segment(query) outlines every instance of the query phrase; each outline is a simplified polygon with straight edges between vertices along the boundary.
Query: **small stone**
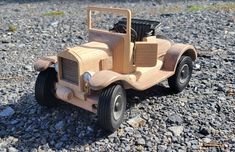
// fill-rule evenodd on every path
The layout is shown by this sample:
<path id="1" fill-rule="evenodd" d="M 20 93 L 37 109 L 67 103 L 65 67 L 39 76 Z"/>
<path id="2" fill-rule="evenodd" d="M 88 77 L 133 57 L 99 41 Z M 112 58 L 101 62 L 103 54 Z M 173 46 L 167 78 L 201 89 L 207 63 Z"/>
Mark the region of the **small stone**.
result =
<path id="1" fill-rule="evenodd" d="M 63 144 L 63 142 L 60 142 L 58 143 L 54 146 L 58 149 L 62 148 Z"/>
<path id="2" fill-rule="evenodd" d="M 221 106 L 217 103 L 215 106 L 216 111 L 219 113 L 221 110 Z"/>
<path id="3" fill-rule="evenodd" d="M 134 128 L 136 128 L 144 125 L 146 121 L 143 119 L 139 116 L 139 115 L 127 121 L 127 123 L 133 127 Z"/>
<path id="4" fill-rule="evenodd" d="M 167 128 L 175 135 L 173 136 L 180 136 L 183 131 L 184 127 L 182 126 L 175 126 Z"/>
<path id="5" fill-rule="evenodd" d="M 58 21 L 54 21 L 56 22 L 52 22 L 50 25 L 53 27 L 57 27 L 59 23 Z"/>
<path id="6" fill-rule="evenodd" d="M 4 39 L 0 42 L 5 43 L 10 43 L 10 39 L 4 38 L 6 39 Z"/>
<path id="7" fill-rule="evenodd" d="M 137 144 L 140 145 L 145 145 L 145 140 L 143 138 L 139 138 L 137 141 Z"/>
<path id="8" fill-rule="evenodd" d="M 90 150 L 89 146 L 86 146 L 85 149 L 85 151 L 90 151 Z"/>
<path id="9" fill-rule="evenodd" d="M 128 146 L 125 146 L 125 151 L 130 151 L 131 149 L 130 145 L 126 145 Z"/>
<path id="10" fill-rule="evenodd" d="M 171 137 L 172 135 L 172 133 L 168 131 L 164 134 L 164 135 L 168 137 Z"/>
<path id="11" fill-rule="evenodd" d="M 206 136 L 209 135 L 209 131 L 205 128 L 200 128 L 199 131 L 199 133 Z"/>
<path id="12" fill-rule="evenodd" d="M 122 136 L 124 134 L 124 130 L 122 128 L 117 130 L 117 134 L 118 136 Z"/>
<path id="13" fill-rule="evenodd" d="M 152 144 L 149 140 L 146 145 L 149 147 L 152 147 Z"/>
<path id="14" fill-rule="evenodd" d="M 18 150 L 17 149 L 13 147 L 9 147 L 8 150 L 10 152 L 18 152 Z"/>
<path id="15" fill-rule="evenodd" d="M 235 35 L 235 32 L 231 32 L 233 31 L 229 32 L 230 35 Z"/>
<path id="16" fill-rule="evenodd" d="M 144 148 L 140 145 L 136 147 L 136 150 L 139 151 L 143 151 Z"/>
<path id="17" fill-rule="evenodd" d="M 88 126 L 87 129 L 89 132 L 93 132 L 94 130 L 92 127 Z"/>
<path id="18" fill-rule="evenodd" d="M 3 110 L 0 112 L 0 117 L 7 117 L 12 116 L 15 112 L 13 108 L 12 110 L 12 108 L 8 106 L 9 107 L 7 107 Z"/>
<path id="19" fill-rule="evenodd" d="M 32 66 L 30 65 L 25 65 L 23 68 L 28 71 L 32 71 Z"/>
<path id="20" fill-rule="evenodd" d="M 1 45 L 0 43 L 0 51 L 7 51 L 8 50 L 5 45 Z"/>
<path id="21" fill-rule="evenodd" d="M 78 39 L 84 40 L 85 39 L 81 36 L 78 36 Z"/>
<path id="22" fill-rule="evenodd" d="M 165 145 L 158 145 L 158 150 L 156 151 L 163 152 L 167 149 L 167 146 Z"/>
<path id="23" fill-rule="evenodd" d="M 19 46 L 17 47 L 21 48 L 25 47 L 25 44 L 19 44 Z"/>
<path id="24" fill-rule="evenodd" d="M 197 145 L 193 145 L 190 147 L 194 150 L 198 150 L 200 147 Z"/>
<path id="25" fill-rule="evenodd" d="M 63 121 L 59 121 L 55 126 L 56 129 L 58 130 L 62 130 L 64 126 L 64 122 Z"/>
<path id="26" fill-rule="evenodd" d="M 193 69 L 197 70 L 200 70 L 201 68 L 200 64 L 195 64 L 195 68 Z"/>
<path id="27" fill-rule="evenodd" d="M 171 123 L 172 124 L 182 124 L 183 122 L 183 120 L 179 115 L 175 114 L 177 115 L 172 115 L 168 117 L 167 122 Z"/>
<path id="28" fill-rule="evenodd" d="M 204 138 L 202 139 L 204 143 L 210 143 L 211 141 L 212 140 L 208 138 Z"/>
<path id="29" fill-rule="evenodd" d="M 131 127 L 125 127 L 124 131 L 125 130 L 128 134 L 133 134 L 134 129 Z"/>
<path id="30" fill-rule="evenodd" d="M 117 131 L 115 131 L 115 132 L 109 135 L 108 138 L 113 138 L 117 137 Z"/>
<path id="31" fill-rule="evenodd" d="M 20 121 L 16 120 L 13 120 L 9 123 L 12 125 L 16 124 Z"/>

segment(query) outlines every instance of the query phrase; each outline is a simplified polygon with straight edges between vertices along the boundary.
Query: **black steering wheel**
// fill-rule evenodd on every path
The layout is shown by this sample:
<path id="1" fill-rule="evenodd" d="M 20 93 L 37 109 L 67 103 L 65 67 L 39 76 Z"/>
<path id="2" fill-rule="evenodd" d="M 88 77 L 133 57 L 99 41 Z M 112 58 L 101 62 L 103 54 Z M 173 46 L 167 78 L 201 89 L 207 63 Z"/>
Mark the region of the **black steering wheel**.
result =
<path id="1" fill-rule="evenodd" d="M 126 25 L 118 23 L 114 24 L 114 25 L 113 29 L 110 30 L 112 30 L 119 33 L 126 33 Z M 134 42 L 137 40 L 137 33 L 132 27 L 131 29 L 131 41 Z"/>

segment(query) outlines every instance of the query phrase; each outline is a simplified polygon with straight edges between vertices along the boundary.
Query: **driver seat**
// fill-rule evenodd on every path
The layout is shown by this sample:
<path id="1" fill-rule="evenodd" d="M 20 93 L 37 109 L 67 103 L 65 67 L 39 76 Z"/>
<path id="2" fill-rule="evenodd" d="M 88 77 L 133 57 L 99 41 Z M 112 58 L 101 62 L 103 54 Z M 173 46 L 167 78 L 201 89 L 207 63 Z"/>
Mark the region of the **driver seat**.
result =
<path id="1" fill-rule="evenodd" d="M 156 21 L 147 20 L 137 19 L 133 19 L 132 18 L 131 23 L 132 32 L 136 32 L 136 38 L 132 37 L 131 41 L 133 42 L 138 41 L 143 41 L 143 38 L 149 36 L 154 36 L 157 28 L 160 26 L 160 22 Z M 116 32 L 125 33 L 125 28 L 122 28 L 126 26 L 126 18 L 122 18 L 122 19 L 118 21 L 118 22 L 114 24 L 114 28 L 110 30 L 112 30 Z"/>

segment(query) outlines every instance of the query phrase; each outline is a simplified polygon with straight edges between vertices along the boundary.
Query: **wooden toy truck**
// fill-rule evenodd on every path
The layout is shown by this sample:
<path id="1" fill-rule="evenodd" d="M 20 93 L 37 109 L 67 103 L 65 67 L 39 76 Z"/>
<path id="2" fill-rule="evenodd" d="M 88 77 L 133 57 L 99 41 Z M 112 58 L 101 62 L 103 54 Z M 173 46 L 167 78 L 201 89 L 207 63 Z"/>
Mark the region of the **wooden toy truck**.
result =
<path id="1" fill-rule="evenodd" d="M 174 93 L 180 92 L 187 86 L 192 74 L 192 61 L 196 60 L 197 54 L 195 49 L 192 45 L 174 43 L 167 39 L 156 37 L 156 29 L 160 23 L 155 21 L 136 19 L 131 19 L 131 11 L 127 9 L 111 8 L 88 7 L 88 25 L 89 39 L 87 43 L 71 48 L 69 48 L 61 52 L 56 56 L 49 56 L 38 60 L 34 65 L 35 69 L 40 72 L 37 78 L 35 86 L 35 97 L 37 102 L 41 105 L 49 107 L 55 106 L 61 100 L 69 103 L 97 114 L 99 125 L 104 129 L 110 131 L 114 131 L 119 127 L 122 122 L 126 108 L 126 96 L 125 89 L 145 90 L 167 79 L 170 87 Z M 108 30 L 102 30 L 92 27 L 91 12 L 112 13 L 125 16 L 116 23 L 112 29 Z"/>

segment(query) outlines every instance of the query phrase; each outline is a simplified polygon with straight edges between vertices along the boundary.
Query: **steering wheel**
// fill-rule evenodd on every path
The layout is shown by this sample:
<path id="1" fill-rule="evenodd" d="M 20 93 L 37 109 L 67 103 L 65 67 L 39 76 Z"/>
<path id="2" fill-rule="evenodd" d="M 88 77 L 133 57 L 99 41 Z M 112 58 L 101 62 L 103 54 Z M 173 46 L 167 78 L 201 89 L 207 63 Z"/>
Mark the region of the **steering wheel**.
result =
<path id="1" fill-rule="evenodd" d="M 114 25 L 114 26 L 112 30 L 113 30 L 119 33 L 126 33 L 126 25 L 118 23 L 117 23 L 115 24 Z M 132 27 L 131 29 L 131 41 L 134 42 L 137 40 L 137 33 Z"/>

